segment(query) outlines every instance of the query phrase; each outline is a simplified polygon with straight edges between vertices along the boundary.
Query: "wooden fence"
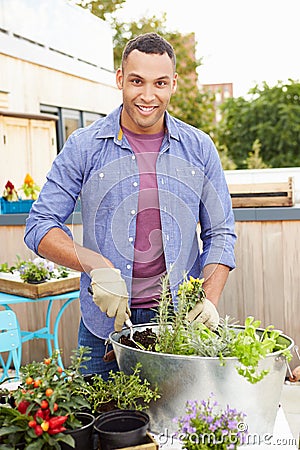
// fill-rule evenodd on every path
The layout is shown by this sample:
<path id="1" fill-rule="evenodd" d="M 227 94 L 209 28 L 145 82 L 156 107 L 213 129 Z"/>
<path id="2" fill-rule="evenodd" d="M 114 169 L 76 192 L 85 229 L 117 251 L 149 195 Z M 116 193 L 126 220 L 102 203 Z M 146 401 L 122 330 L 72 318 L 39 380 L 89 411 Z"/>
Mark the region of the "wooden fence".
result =
<path id="1" fill-rule="evenodd" d="M 237 268 L 231 272 L 219 305 L 219 310 L 221 317 L 227 315 L 243 323 L 246 317 L 251 315 L 260 320 L 263 327 L 272 324 L 294 339 L 295 344 L 300 344 L 300 298 L 300 240 L 298 236 L 300 221 L 296 220 L 286 221 L 236 221 L 236 232 L 238 237 L 236 245 L 236 256 Z M 77 346 L 77 334 L 80 315 L 79 302 L 75 301 L 67 309 L 63 315 L 59 328 L 60 344 L 63 351 L 63 359 L 65 363 L 69 361 L 70 352 Z M 15 255 L 20 254 L 23 258 L 31 255 L 23 243 L 24 226 L 0 226 L 1 262 L 8 261 L 12 263 L 15 259 Z M 46 304 L 38 303 L 34 305 L 23 304 L 13 308 L 17 313 L 22 327 L 29 330 L 42 325 L 46 311 Z M 41 340 L 34 343 L 25 343 L 23 353 L 23 363 L 36 359 L 42 358 L 47 352 L 45 342 Z M 81 225 L 75 225 L 72 231 L 80 237 L 81 231 Z M 294 356 L 291 367 L 300 364 Z M 58 304 L 53 307 L 58 308 Z"/>

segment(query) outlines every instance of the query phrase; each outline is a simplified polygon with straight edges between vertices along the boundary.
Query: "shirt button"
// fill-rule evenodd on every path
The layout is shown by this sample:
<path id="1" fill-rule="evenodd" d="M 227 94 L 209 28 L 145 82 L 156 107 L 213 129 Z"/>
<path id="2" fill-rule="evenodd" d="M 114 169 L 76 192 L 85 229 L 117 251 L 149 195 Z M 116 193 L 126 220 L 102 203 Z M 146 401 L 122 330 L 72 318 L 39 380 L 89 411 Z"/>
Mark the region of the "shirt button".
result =
<path id="1" fill-rule="evenodd" d="M 191 172 L 194 177 L 195 174 L 195 170 L 192 170 Z"/>
<path id="2" fill-rule="evenodd" d="M 136 158 L 136 156 L 134 155 L 132 155 L 132 160 L 135 160 Z"/>
<path id="3" fill-rule="evenodd" d="M 99 172 L 99 177 L 102 178 L 104 177 L 104 173 L 102 171 L 100 174 Z"/>
<path id="4" fill-rule="evenodd" d="M 126 267 L 127 269 L 131 269 L 131 265 L 129 264 L 127 264 Z"/>
<path id="5" fill-rule="evenodd" d="M 132 211 L 131 209 L 131 213 L 130 211 L 131 215 L 135 215 L 136 211 L 133 209 Z"/>
<path id="6" fill-rule="evenodd" d="M 135 180 L 135 182 L 133 182 L 133 186 L 136 187 L 138 186 L 138 184 Z"/>
<path id="7" fill-rule="evenodd" d="M 129 239 L 129 242 L 133 242 L 133 237 L 129 237 L 128 241 Z"/>

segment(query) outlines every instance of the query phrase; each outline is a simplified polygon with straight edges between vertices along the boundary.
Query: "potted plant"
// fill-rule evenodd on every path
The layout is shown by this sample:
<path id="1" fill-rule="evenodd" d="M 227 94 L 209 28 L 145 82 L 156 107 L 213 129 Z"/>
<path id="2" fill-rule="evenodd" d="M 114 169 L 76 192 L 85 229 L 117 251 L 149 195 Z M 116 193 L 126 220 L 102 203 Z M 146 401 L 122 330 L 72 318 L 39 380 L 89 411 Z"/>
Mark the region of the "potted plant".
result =
<path id="1" fill-rule="evenodd" d="M 251 316 L 247 317 L 242 328 L 235 327 L 228 315 L 220 321 L 220 326 L 215 330 L 211 330 L 200 322 L 189 322 L 188 317 L 189 312 L 198 301 L 203 302 L 205 295 L 202 285 L 204 280 L 191 277 L 179 286 L 178 295 L 178 310 L 173 312 L 170 307 L 172 302 L 168 287 L 168 277 L 164 278 L 161 298 L 158 307 L 157 321 L 158 325 L 156 334 L 149 327 L 146 333 L 137 331 L 134 335 L 134 340 L 141 344 L 144 350 L 177 355 L 193 355 L 205 357 L 219 357 L 221 363 L 226 364 L 224 357 L 236 357 L 239 363 L 236 367 L 238 373 L 243 376 L 251 383 L 256 383 L 267 375 L 268 371 L 259 369 L 259 363 L 266 355 L 279 350 L 290 360 L 292 354 L 286 347 L 286 342 L 280 343 L 280 331 L 274 330 L 274 326 L 268 326 L 261 332 L 259 331 L 260 321 L 256 320 Z M 119 341 L 134 348 L 134 343 L 123 335 Z"/>
<path id="2" fill-rule="evenodd" d="M 70 270 L 63 266 L 56 266 L 54 263 L 43 258 L 37 257 L 32 260 L 23 260 L 18 257 L 18 261 L 13 265 L 9 267 L 7 263 L 0 264 L 0 272 L 9 273 L 22 280 L 28 283 L 41 283 L 51 279 L 67 278 L 70 274 Z"/>
<path id="3" fill-rule="evenodd" d="M 212 393 L 207 400 L 197 401 L 188 401 L 186 404 L 185 415 L 174 420 L 178 427 L 178 431 L 175 436 L 180 440 L 183 449 L 192 450 L 234 450 L 245 443 L 247 439 L 247 428 L 245 424 L 245 413 L 239 412 L 228 405 L 223 409 L 220 408 Z"/>
<path id="4" fill-rule="evenodd" d="M 27 173 L 24 179 L 23 185 L 22 185 L 20 189 L 25 196 L 26 199 L 31 199 L 35 201 L 38 197 L 40 191 L 40 187 L 35 183 L 33 179 L 29 173 Z"/>
<path id="5" fill-rule="evenodd" d="M 158 383 L 161 397 L 148 409 L 154 433 L 166 428 L 175 431 L 171 424 L 172 418 L 182 411 L 187 400 L 201 400 L 208 397 L 210 392 L 215 392 L 219 402 L 222 406 L 230 404 L 246 413 L 251 431 L 259 433 L 272 432 L 276 416 L 280 395 L 286 372 L 286 360 L 291 358 L 290 350 L 294 341 L 271 326 L 261 329 L 260 322 L 249 316 L 245 321 L 245 325 L 232 324 L 230 318 L 226 317 L 215 331 L 210 330 L 204 325 L 198 322 L 188 323 L 188 313 L 195 303 L 203 300 L 205 294 L 202 287 L 203 280 L 195 279 L 185 279 L 179 289 L 177 311 L 173 312 L 170 307 L 169 283 L 166 276 L 162 281 L 162 292 L 158 308 L 157 323 L 134 326 L 134 340 L 143 343 L 144 349 L 138 348 L 129 340 L 129 329 L 111 333 L 110 338 L 120 369 L 126 373 L 131 373 L 133 365 L 140 360 L 142 364 L 141 374 L 151 383 Z M 261 402 L 264 397 L 268 398 L 268 402 Z M 143 339 L 139 341 L 140 335 Z"/>
<path id="6" fill-rule="evenodd" d="M 67 431 L 79 429 L 82 424 L 77 415 L 86 411 L 90 406 L 87 400 L 77 392 L 85 382 L 80 370 L 87 358 L 87 348 L 81 347 L 75 351 L 71 358 L 71 364 L 69 368 L 63 370 L 58 364 L 58 353 L 53 354 L 52 358 L 46 358 L 40 362 L 32 362 L 20 368 L 20 386 L 12 394 L 15 406 L 11 407 L 11 401 L 0 405 L 0 440 L 1 448 L 14 448 L 18 445 L 27 450 L 54 449 L 59 449 L 62 443 L 74 448 L 74 437 Z M 94 416 L 90 415 L 92 431 L 94 420 Z"/>
<path id="7" fill-rule="evenodd" d="M 34 201 L 38 198 L 40 188 L 34 181 L 30 174 L 26 174 L 23 185 L 21 187 L 17 192 L 13 184 L 9 180 L 6 184 L 1 198 L 1 214 L 24 213 L 28 213 L 30 210 Z"/>
<path id="8" fill-rule="evenodd" d="M 118 409 L 143 411 L 148 408 L 150 402 L 155 401 L 160 397 L 157 385 L 151 388 L 149 381 L 140 377 L 141 363 L 137 363 L 133 370 L 133 374 L 126 374 L 121 371 L 113 372 L 112 370 L 109 374 L 108 380 L 105 381 L 100 375 L 85 376 L 86 384 L 79 386 L 79 393 L 85 397 L 91 406 L 92 412 L 98 415 L 104 412 Z"/>
<path id="9" fill-rule="evenodd" d="M 6 201 L 17 201 L 19 200 L 17 191 L 16 190 L 13 184 L 8 180 L 5 186 L 2 196 Z"/>

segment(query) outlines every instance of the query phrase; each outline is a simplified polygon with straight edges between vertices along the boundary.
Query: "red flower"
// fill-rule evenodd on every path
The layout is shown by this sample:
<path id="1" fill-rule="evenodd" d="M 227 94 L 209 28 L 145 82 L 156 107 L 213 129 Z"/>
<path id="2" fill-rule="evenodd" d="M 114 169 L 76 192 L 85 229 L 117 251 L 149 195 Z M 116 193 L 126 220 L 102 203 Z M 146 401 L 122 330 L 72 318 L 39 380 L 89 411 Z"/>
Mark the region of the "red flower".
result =
<path id="1" fill-rule="evenodd" d="M 15 188 L 13 184 L 8 180 L 5 186 L 5 187 L 10 194 Z"/>

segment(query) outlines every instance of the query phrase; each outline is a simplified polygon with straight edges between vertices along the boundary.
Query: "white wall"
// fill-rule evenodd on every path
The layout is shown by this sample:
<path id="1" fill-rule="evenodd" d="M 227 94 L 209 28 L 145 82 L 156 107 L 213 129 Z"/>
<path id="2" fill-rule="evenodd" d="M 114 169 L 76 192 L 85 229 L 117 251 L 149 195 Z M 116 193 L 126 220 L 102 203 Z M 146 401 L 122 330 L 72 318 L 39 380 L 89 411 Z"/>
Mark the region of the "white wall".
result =
<path id="1" fill-rule="evenodd" d="M 113 71 L 112 33 L 109 25 L 89 12 L 77 6 L 72 5 L 66 0 L 0 0 L 0 25 L 2 29 L 20 36 L 45 47 L 54 49 L 76 58 L 90 63 L 108 70 Z"/>
<path id="2" fill-rule="evenodd" d="M 121 100 L 121 95 L 115 84 L 115 74 L 113 60 L 113 51 L 112 30 L 108 24 L 80 7 L 72 5 L 66 0 L 0 0 L 0 91 L 8 92 L 8 109 L 12 111 L 32 113 L 39 113 L 40 103 L 106 114 L 119 104 Z"/>

